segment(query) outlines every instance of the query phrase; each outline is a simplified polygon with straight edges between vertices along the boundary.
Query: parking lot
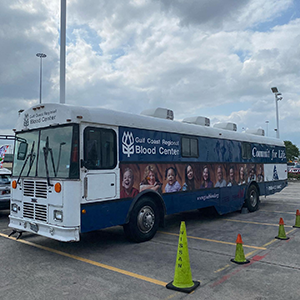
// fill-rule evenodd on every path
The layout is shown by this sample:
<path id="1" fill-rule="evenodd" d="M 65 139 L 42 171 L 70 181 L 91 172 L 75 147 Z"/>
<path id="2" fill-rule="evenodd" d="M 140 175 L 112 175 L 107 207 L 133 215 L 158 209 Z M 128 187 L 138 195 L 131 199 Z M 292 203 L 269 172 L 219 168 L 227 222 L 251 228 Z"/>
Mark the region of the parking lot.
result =
<path id="1" fill-rule="evenodd" d="M 26 233 L 18 240 L 13 237 L 7 238 L 11 230 L 7 227 L 9 210 L 0 211 L 0 241 L 1 264 L 0 287 L 1 299 L 159 299 L 254 299 L 258 300 L 267 299 L 298 299 L 300 294 L 299 276 L 300 268 L 300 229 L 294 227 L 296 210 L 300 208 L 300 182 L 291 182 L 287 188 L 280 193 L 266 198 L 261 196 L 260 209 L 253 213 L 245 213 L 237 212 L 220 216 L 209 210 L 187 212 L 167 217 L 166 224 L 151 241 L 138 244 L 128 242 L 124 236 L 122 227 L 116 227 L 83 235 L 79 243 L 63 243 Z M 165 285 L 173 280 L 178 244 L 180 222 L 185 220 L 188 239 L 188 248 L 193 280 L 200 281 L 200 286 L 193 292 L 189 294 L 166 289 Z M 235 242 L 238 234 L 242 235 L 244 253 L 250 264 L 240 265 L 230 262 L 235 255 L 236 246 Z M 286 235 L 291 239 L 283 240 L 274 239 L 278 232 L 280 218 L 284 218 Z"/>

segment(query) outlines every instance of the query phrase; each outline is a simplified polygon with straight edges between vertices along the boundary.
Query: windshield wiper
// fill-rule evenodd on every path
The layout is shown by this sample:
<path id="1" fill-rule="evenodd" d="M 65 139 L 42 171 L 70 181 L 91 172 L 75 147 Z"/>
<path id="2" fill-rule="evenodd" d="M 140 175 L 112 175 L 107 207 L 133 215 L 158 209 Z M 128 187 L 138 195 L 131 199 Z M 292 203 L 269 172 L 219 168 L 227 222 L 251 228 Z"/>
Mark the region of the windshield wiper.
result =
<path id="1" fill-rule="evenodd" d="M 53 170 L 55 177 L 57 176 L 54 163 L 53 153 L 52 148 L 49 147 L 49 137 L 47 136 L 46 140 L 46 144 L 43 148 L 45 163 L 46 170 L 47 180 L 49 186 L 53 186 L 50 182 L 49 172 L 48 165 L 48 155 L 50 151 L 50 155 L 52 163 Z"/>
<path id="2" fill-rule="evenodd" d="M 34 142 L 35 144 L 34 140 L 33 143 L 31 151 L 29 155 L 30 159 L 29 164 L 29 169 L 27 173 L 27 178 L 29 175 L 34 162 L 36 156 L 34 152 L 33 154 L 34 146 Z"/>
<path id="3" fill-rule="evenodd" d="M 32 146 L 30 153 L 31 154 L 28 154 L 24 163 L 21 170 L 17 180 L 18 185 L 20 180 L 20 179 L 23 172 L 27 163 L 27 162 L 30 157 L 30 163 L 29 170 L 27 174 L 27 176 L 29 175 L 31 168 L 33 164 L 35 158 L 35 154 L 33 153 L 34 149 L 35 141 L 33 141 Z"/>

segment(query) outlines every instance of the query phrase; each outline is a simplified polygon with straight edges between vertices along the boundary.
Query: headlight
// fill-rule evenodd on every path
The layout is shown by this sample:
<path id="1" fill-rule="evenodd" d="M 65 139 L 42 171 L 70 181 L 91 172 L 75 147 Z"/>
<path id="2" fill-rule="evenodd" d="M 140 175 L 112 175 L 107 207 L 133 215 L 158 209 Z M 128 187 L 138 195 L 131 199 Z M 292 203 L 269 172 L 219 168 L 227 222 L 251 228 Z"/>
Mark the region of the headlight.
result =
<path id="1" fill-rule="evenodd" d="M 54 220 L 62 222 L 63 220 L 63 212 L 60 210 L 54 210 Z"/>
<path id="2" fill-rule="evenodd" d="M 19 206 L 15 203 L 14 202 L 11 206 L 11 211 L 17 213 L 19 209 Z"/>

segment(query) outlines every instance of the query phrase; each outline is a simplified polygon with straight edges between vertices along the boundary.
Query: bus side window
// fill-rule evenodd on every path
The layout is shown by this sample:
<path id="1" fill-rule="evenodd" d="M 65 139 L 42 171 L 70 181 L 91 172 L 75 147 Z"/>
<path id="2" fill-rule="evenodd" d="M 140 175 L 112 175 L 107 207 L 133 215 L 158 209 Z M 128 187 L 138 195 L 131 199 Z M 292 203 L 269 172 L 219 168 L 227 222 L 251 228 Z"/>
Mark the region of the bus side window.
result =
<path id="1" fill-rule="evenodd" d="M 195 138 L 182 137 L 181 142 L 182 157 L 193 157 L 197 158 L 199 155 L 198 144 L 198 140 Z"/>
<path id="2" fill-rule="evenodd" d="M 252 155 L 251 157 L 251 144 L 246 142 L 242 142 L 242 158 L 245 159 L 251 159 Z"/>
<path id="3" fill-rule="evenodd" d="M 85 145 L 84 158 L 87 169 L 113 169 L 116 165 L 116 135 L 114 131 L 110 129 L 96 128 L 87 127 L 84 132 L 84 139 Z"/>

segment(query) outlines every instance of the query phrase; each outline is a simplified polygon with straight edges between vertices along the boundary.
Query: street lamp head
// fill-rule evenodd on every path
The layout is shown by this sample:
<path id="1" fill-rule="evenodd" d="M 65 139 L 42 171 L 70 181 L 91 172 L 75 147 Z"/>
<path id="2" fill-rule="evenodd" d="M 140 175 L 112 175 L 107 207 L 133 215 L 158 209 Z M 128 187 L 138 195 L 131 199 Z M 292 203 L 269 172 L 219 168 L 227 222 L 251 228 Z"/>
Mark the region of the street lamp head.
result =
<path id="1" fill-rule="evenodd" d="M 43 53 L 37 53 L 36 56 L 41 58 L 45 58 L 47 55 Z"/>
<path id="2" fill-rule="evenodd" d="M 272 87 L 271 89 L 273 93 L 278 93 L 278 91 L 277 87 Z"/>

